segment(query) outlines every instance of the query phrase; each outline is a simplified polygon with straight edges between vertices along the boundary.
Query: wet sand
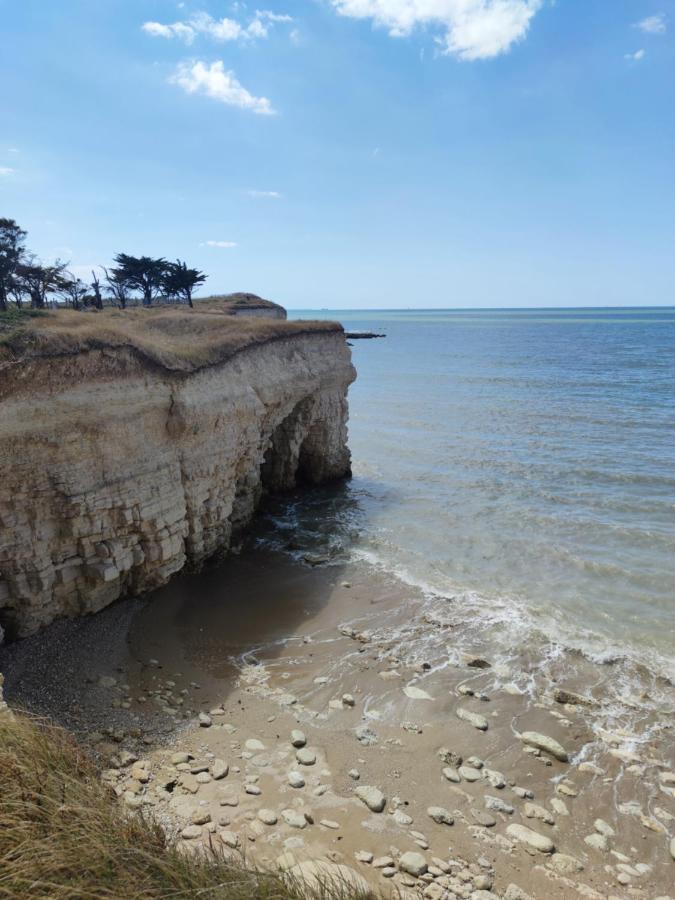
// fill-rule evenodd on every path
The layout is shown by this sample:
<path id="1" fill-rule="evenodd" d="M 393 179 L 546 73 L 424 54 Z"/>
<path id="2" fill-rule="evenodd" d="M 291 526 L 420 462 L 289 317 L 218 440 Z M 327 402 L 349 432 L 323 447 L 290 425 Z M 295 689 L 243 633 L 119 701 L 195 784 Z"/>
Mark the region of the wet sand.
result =
<path id="1" fill-rule="evenodd" d="M 302 564 L 284 554 L 253 548 L 200 575 L 182 576 L 148 599 L 125 601 L 89 619 L 55 624 L 35 637 L 0 650 L 8 701 L 57 719 L 88 742 L 100 758 L 105 777 L 128 807 L 149 809 L 189 852 L 209 840 L 262 866 L 319 858 L 347 864 L 385 894 L 395 889 L 430 898 L 473 898 L 672 897 L 675 865 L 669 848 L 675 829 L 674 689 L 645 675 L 640 696 L 619 665 L 600 666 L 545 646 L 519 651 L 499 645 L 499 627 L 478 633 L 449 600 L 431 603 L 421 593 L 360 563 Z M 428 871 L 419 878 L 400 870 L 401 854 L 419 852 Z M 356 789 L 373 786 L 386 798 L 382 812 L 370 811 Z M 292 746 L 292 730 L 302 731 L 306 744 Z M 578 693 L 582 698 L 566 697 L 555 689 Z"/>

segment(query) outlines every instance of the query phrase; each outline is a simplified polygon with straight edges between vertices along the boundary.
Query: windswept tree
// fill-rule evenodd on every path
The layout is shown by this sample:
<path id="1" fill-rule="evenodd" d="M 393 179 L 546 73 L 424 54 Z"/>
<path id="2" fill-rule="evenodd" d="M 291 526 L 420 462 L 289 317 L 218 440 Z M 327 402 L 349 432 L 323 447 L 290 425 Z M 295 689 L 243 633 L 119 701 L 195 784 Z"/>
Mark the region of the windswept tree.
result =
<path id="1" fill-rule="evenodd" d="M 100 280 L 94 271 L 92 269 L 92 279 L 91 286 L 94 293 L 94 304 L 96 309 L 99 310 L 103 309 L 103 300 L 100 288 Z"/>
<path id="2" fill-rule="evenodd" d="M 175 263 L 167 262 L 163 282 L 164 290 L 168 298 L 177 298 L 186 302 L 192 309 L 193 305 L 192 297 L 194 289 L 206 281 L 207 276 L 197 269 L 189 268 L 184 261 L 177 260 Z"/>
<path id="3" fill-rule="evenodd" d="M 121 273 L 124 280 L 130 289 L 141 291 L 144 306 L 151 306 L 153 301 L 161 294 L 167 262 L 164 258 L 155 259 L 146 256 L 140 257 L 134 257 L 120 252 L 114 259 L 117 268 Z"/>
<path id="4" fill-rule="evenodd" d="M 121 309 L 125 309 L 129 298 L 130 286 L 124 272 L 121 268 L 111 268 L 109 269 L 104 267 L 104 271 L 108 294 L 118 305 Z"/>
<path id="5" fill-rule="evenodd" d="M 58 260 L 51 265 L 43 265 L 34 257 L 30 257 L 26 262 L 20 263 L 17 268 L 15 277 L 19 279 L 25 292 L 30 298 L 31 306 L 36 309 L 44 309 L 47 305 L 48 295 L 64 290 L 66 264 Z"/>
<path id="6" fill-rule="evenodd" d="M 88 286 L 79 278 L 74 275 L 70 272 L 64 270 L 60 291 L 68 304 L 69 302 L 74 310 L 79 310 L 85 305 L 88 292 Z"/>
<path id="7" fill-rule="evenodd" d="M 20 286 L 16 283 L 17 270 L 24 257 L 24 241 L 27 233 L 20 228 L 13 219 L 5 218 L 0 218 L 0 311 L 7 311 L 10 296 L 21 296 Z"/>

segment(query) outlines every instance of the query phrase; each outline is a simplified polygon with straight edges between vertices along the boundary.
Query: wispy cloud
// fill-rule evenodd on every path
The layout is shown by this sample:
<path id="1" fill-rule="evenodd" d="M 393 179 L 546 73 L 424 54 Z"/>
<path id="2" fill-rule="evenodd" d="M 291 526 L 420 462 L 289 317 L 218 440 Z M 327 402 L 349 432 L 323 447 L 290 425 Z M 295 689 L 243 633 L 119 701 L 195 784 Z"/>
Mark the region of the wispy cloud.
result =
<path id="1" fill-rule="evenodd" d="M 6 151 L 8 153 L 14 154 L 18 154 L 20 152 L 18 148 L 13 147 L 9 147 Z"/>
<path id="2" fill-rule="evenodd" d="M 232 71 L 226 71 L 221 60 L 208 65 L 201 61 L 180 64 L 175 73 L 170 77 L 170 82 L 179 86 L 189 94 L 203 94 L 219 102 L 251 111 L 260 115 L 276 115 L 275 111 L 267 98 L 254 96 L 241 85 Z"/>
<path id="3" fill-rule="evenodd" d="M 624 59 L 631 61 L 639 61 L 643 59 L 645 55 L 645 50 L 641 48 L 633 53 L 628 53 L 624 55 Z"/>
<path id="4" fill-rule="evenodd" d="M 219 240 L 207 240 L 200 245 L 203 246 L 207 246 L 212 248 L 223 249 L 229 249 L 234 248 L 238 246 L 236 242 Z"/>
<path id="5" fill-rule="evenodd" d="M 663 34 L 667 31 L 664 14 L 659 14 L 657 15 L 649 16 L 635 24 L 634 27 L 635 27 L 648 34 Z"/>
<path id="6" fill-rule="evenodd" d="M 339 15 L 360 19 L 372 19 L 376 25 L 386 28 L 392 37 L 407 37 L 418 27 L 431 27 L 441 32 L 435 37 L 443 52 L 467 61 L 491 58 L 508 51 L 513 44 L 525 38 L 533 18 L 543 5 L 543 0 L 330 0 Z"/>
<path id="7" fill-rule="evenodd" d="M 219 42 L 243 41 L 268 37 L 270 29 L 275 23 L 289 23 L 293 21 L 290 16 L 259 9 L 250 20 L 244 25 L 234 19 L 226 17 L 217 20 L 206 12 L 197 13 L 188 20 L 165 24 L 154 21 L 145 22 L 141 27 L 148 35 L 169 39 L 175 38 L 183 41 L 188 45 L 192 44 L 198 35 L 206 35 Z"/>
<path id="8" fill-rule="evenodd" d="M 0 177 L 8 177 L 15 174 L 16 169 L 9 167 L 0 167 Z"/>
<path id="9" fill-rule="evenodd" d="M 264 198 L 279 199 L 283 196 L 281 193 L 276 191 L 256 190 L 247 191 L 248 195 L 254 198 Z"/>

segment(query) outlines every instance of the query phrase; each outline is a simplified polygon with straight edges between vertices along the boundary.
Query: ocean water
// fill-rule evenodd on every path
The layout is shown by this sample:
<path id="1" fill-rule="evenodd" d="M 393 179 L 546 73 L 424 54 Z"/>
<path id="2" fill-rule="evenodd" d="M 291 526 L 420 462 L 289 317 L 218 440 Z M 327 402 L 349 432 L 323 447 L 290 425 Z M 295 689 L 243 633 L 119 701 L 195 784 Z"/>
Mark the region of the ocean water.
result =
<path id="1" fill-rule="evenodd" d="M 358 379 L 350 391 L 350 439 L 354 477 L 344 489 L 293 500 L 283 514 L 298 528 L 427 592 L 430 597 L 451 598 L 455 614 L 485 627 L 509 644 L 537 640 L 581 651 L 595 661 L 630 659 L 675 679 L 675 308 L 613 309 L 343 311 L 296 311 L 291 318 L 331 318 L 342 322 L 346 329 L 385 332 L 386 339 L 352 342 Z"/>

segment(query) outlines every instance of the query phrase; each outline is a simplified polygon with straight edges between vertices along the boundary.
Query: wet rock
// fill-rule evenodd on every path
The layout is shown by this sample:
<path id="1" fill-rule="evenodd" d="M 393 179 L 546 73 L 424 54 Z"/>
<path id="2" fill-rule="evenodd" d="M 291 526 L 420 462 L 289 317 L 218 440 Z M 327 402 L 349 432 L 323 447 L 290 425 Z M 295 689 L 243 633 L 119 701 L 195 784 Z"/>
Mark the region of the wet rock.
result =
<path id="1" fill-rule="evenodd" d="M 270 826 L 277 824 L 278 819 L 276 813 L 271 810 L 263 808 L 258 811 L 257 815 L 259 820 L 264 824 Z"/>
<path id="2" fill-rule="evenodd" d="M 450 826 L 454 824 L 454 817 L 445 809 L 441 807 L 433 806 L 427 809 L 428 816 L 436 823 Z"/>
<path id="3" fill-rule="evenodd" d="M 567 752 L 558 741 L 550 737 L 537 732 L 525 732 L 520 735 L 520 739 L 528 745 L 543 751 L 551 755 L 558 760 L 564 762 L 568 761 L 569 757 Z"/>
<path id="4" fill-rule="evenodd" d="M 379 813 L 384 810 L 386 803 L 386 799 L 383 793 L 375 787 L 363 785 L 356 788 L 355 793 L 358 798 L 373 812 Z"/>
<path id="5" fill-rule="evenodd" d="M 418 852 L 410 851 L 402 854 L 398 861 L 398 867 L 400 871 L 418 877 L 426 873 L 428 867 L 424 856 Z"/>
<path id="6" fill-rule="evenodd" d="M 299 730 L 295 729 L 291 731 L 291 735 L 290 737 L 292 746 L 296 748 L 301 748 L 305 746 L 307 742 L 305 734 Z"/>
<path id="7" fill-rule="evenodd" d="M 506 830 L 507 835 L 516 841 L 524 844 L 543 853 L 552 853 L 555 849 L 552 841 L 547 837 L 527 827 L 515 823 L 508 826 Z"/>
<path id="8" fill-rule="evenodd" d="M 283 819 L 289 826 L 300 829 L 304 829 L 308 823 L 304 814 L 294 809 L 284 809 L 281 813 Z"/>
<path id="9" fill-rule="evenodd" d="M 489 726 L 487 719 L 483 716 L 460 707 L 456 711 L 456 716 L 462 720 L 467 722 L 475 728 L 482 731 L 487 731 Z"/>
<path id="10" fill-rule="evenodd" d="M 315 752 L 307 748 L 302 748 L 296 751 L 296 759 L 298 763 L 304 766 L 313 766 L 316 762 L 316 756 Z"/>
<path id="11" fill-rule="evenodd" d="M 403 690 L 404 694 L 410 699 L 419 700 L 433 700 L 433 697 L 423 690 L 411 685 L 407 685 Z"/>
<path id="12" fill-rule="evenodd" d="M 470 654 L 462 654 L 462 659 L 465 665 L 472 668 L 484 669 L 491 668 L 491 663 L 481 657 Z"/>
<path id="13" fill-rule="evenodd" d="M 561 704 L 567 704 L 589 706 L 593 706 L 598 703 L 593 698 L 584 696 L 571 691 L 559 688 L 556 688 L 553 693 L 554 700 Z"/>
<path id="14" fill-rule="evenodd" d="M 558 874 L 567 875 L 573 875 L 583 870 L 584 866 L 579 860 L 569 855 L 562 853 L 555 853 L 551 856 L 550 865 Z"/>

